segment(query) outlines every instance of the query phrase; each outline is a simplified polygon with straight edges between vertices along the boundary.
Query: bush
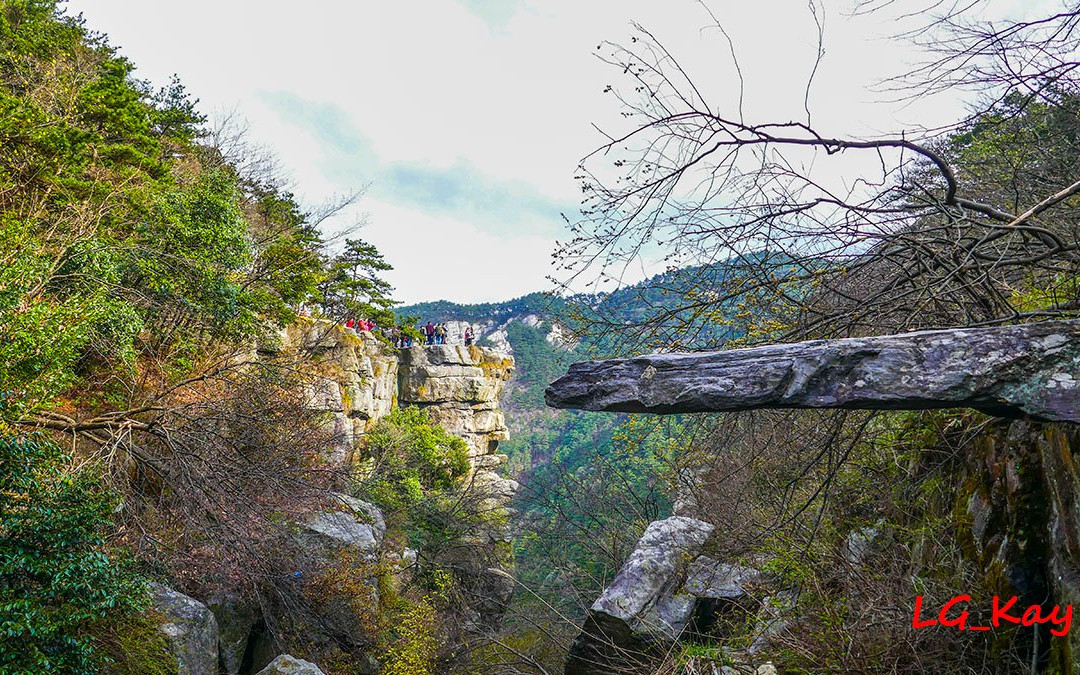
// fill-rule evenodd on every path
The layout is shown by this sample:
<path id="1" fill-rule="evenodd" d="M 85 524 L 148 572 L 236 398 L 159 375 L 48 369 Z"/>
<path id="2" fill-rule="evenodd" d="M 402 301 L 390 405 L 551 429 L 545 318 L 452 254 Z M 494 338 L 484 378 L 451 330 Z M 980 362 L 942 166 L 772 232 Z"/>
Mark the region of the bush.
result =
<path id="1" fill-rule="evenodd" d="M 453 487 L 456 481 L 469 471 L 466 443 L 433 423 L 421 409 L 411 407 L 394 411 L 379 421 L 366 437 L 367 451 L 374 461 L 374 468 L 371 476 L 361 485 L 361 490 L 380 505 L 392 510 L 400 510 L 416 505 L 427 496 L 448 490 Z"/>
<path id="2" fill-rule="evenodd" d="M 386 675 L 425 675 L 435 672 L 435 660 L 438 646 L 437 633 L 438 621 L 433 607 L 427 599 L 423 599 L 411 606 L 399 616 L 396 624 L 393 629 L 394 642 L 387 648 L 382 672 Z"/>
<path id="3" fill-rule="evenodd" d="M 124 561 L 108 551 L 103 533 L 110 522 L 116 502 L 115 496 L 100 487 L 93 470 L 69 471 L 69 457 L 57 446 L 38 437 L 0 436 L 0 672 L 92 672 L 96 670 L 95 643 L 86 631 L 109 615 L 117 616 L 137 612 L 146 604 L 146 586 Z"/>

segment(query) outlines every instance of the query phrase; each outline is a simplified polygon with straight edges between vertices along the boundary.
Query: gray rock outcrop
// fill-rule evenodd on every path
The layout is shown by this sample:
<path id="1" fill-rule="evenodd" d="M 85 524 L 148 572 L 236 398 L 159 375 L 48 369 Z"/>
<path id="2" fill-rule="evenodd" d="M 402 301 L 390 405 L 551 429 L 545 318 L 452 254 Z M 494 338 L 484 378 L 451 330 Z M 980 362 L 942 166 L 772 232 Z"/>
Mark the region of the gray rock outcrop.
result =
<path id="1" fill-rule="evenodd" d="M 399 371 L 398 397 L 401 405 L 416 405 L 425 409 L 433 421 L 467 442 L 471 459 L 495 454 L 498 442 L 509 438 L 505 420 L 498 406 L 499 396 L 513 372 L 514 362 L 512 358 L 485 348 L 460 345 L 436 345 L 402 350 Z"/>
<path id="2" fill-rule="evenodd" d="M 180 675 L 215 675 L 218 671 L 218 627 L 214 615 L 206 605 L 184 594 L 159 584 L 152 586 L 153 606 L 164 617 L 160 629 L 165 634 Z"/>
<path id="3" fill-rule="evenodd" d="M 514 590 L 511 538 L 507 506 L 520 486 L 515 480 L 500 476 L 496 470 L 507 458 L 498 452 L 499 442 L 508 438 L 508 429 L 497 402 L 514 369 L 514 360 L 505 354 L 473 345 L 435 345 L 402 350 L 399 371 L 399 401 L 401 405 L 416 405 L 424 409 L 433 422 L 466 441 L 471 474 L 466 479 L 478 497 L 477 508 L 491 516 L 461 540 L 467 545 L 448 552 L 449 559 L 442 561 L 458 570 L 467 581 L 465 592 L 479 620 L 470 623 L 494 626 L 505 611 Z"/>
<path id="4" fill-rule="evenodd" d="M 715 352 L 651 355 L 634 358 L 576 363 L 546 390 L 548 406 L 617 412 L 687 413 L 776 408 L 924 409 L 965 407 L 1004 417 L 1031 417 L 1042 420 L 1080 422 L 1080 321 L 1060 321 L 1001 327 L 939 330 L 885 336 L 812 341 Z"/>
<path id="5" fill-rule="evenodd" d="M 355 549 L 372 558 L 376 557 L 386 531 L 386 526 L 382 514 L 376 506 L 348 495 L 335 493 L 334 498 L 343 507 L 339 510 L 321 511 L 308 514 L 303 524 L 304 528 L 329 544 L 349 547 Z"/>
<path id="6" fill-rule="evenodd" d="M 396 352 L 369 333 L 352 331 L 331 323 L 301 317 L 285 330 L 275 353 L 290 350 L 304 350 L 312 354 L 316 369 L 301 392 L 301 405 L 308 410 L 325 413 L 325 425 L 330 437 L 329 445 L 323 453 L 323 459 L 332 469 L 346 466 L 351 460 L 355 444 L 376 421 L 390 412 L 397 399 L 398 375 L 398 358 Z"/>
<path id="7" fill-rule="evenodd" d="M 323 456 L 332 468 L 347 466 L 353 459 L 354 446 L 373 425 L 397 406 L 417 406 L 423 408 L 433 422 L 467 442 L 470 462 L 476 473 L 490 473 L 482 479 L 498 489 L 502 496 L 516 488 L 516 483 L 497 478 L 494 471 L 506 458 L 497 452 L 499 442 L 508 438 L 508 429 L 498 400 L 514 369 L 514 358 L 493 350 L 460 344 L 420 345 L 405 349 L 393 349 L 366 332 L 359 333 L 325 322 L 302 318 L 284 332 L 279 350 L 304 349 L 316 354 L 318 367 L 301 393 L 302 404 L 306 409 L 327 414 L 325 423 L 332 441 Z"/>
<path id="8" fill-rule="evenodd" d="M 593 673 L 620 672 L 645 665 L 658 646 L 672 642 L 683 632 L 693 613 L 694 597 L 683 590 L 689 562 L 696 558 L 714 526 L 696 519 L 674 516 L 650 523 L 637 545 L 613 581 L 591 607 L 583 629 L 571 648 L 566 664 L 566 675 Z"/>
<path id="9" fill-rule="evenodd" d="M 623 622 L 634 632 L 646 638 L 655 637 L 674 639 L 686 625 L 693 600 L 689 595 L 677 592 L 685 580 L 687 562 L 696 557 L 714 527 L 703 521 L 676 516 L 650 523 L 637 545 L 614 580 L 591 607 L 591 613 Z"/>
<path id="10" fill-rule="evenodd" d="M 736 608 L 744 619 L 751 620 L 760 609 L 755 592 L 764 582 L 765 575 L 754 568 L 726 563 L 701 553 L 702 546 L 714 528 L 711 524 L 691 518 L 674 516 L 650 524 L 615 579 L 592 606 L 581 632 L 571 647 L 566 664 L 566 674 L 649 672 L 654 659 L 669 652 L 674 641 L 696 638 L 712 629 L 720 617 L 731 617 Z"/>
<path id="11" fill-rule="evenodd" d="M 259 671 L 256 675 L 324 675 L 323 671 L 313 663 L 299 659 L 287 654 L 279 656 L 263 669 Z"/>

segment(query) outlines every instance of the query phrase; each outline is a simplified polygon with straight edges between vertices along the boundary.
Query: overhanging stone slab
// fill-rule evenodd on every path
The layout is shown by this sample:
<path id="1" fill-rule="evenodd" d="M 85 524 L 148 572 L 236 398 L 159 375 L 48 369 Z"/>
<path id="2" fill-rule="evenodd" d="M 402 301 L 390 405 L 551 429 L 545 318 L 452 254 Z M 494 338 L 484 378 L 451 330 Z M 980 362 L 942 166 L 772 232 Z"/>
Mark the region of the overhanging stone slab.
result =
<path id="1" fill-rule="evenodd" d="M 1080 422 L 1080 321 L 1056 321 L 1013 326 L 938 330 L 883 336 L 812 341 L 715 352 L 657 354 L 632 358 L 576 363 L 547 389 L 546 402 L 550 407 L 619 412 L 681 413 L 714 412 L 769 408 L 926 409 L 965 407 L 1004 417 Z"/>

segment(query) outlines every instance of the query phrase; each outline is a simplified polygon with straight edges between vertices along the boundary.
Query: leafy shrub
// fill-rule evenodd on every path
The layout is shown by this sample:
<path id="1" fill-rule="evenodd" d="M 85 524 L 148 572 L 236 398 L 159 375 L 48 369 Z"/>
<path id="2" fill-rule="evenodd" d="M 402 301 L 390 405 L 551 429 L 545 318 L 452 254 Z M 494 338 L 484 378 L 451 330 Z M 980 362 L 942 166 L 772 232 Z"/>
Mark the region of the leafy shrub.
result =
<path id="1" fill-rule="evenodd" d="M 435 659 L 438 646 L 437 633 L 437 618 L 434 608 L 426 598 L 408 607 L 398 618 L 392 632 L 395 640 L 387 649 L 382 672 L 386 675 L 422 675 L 433 673 L 435 668 Z"/>
<path id="2" fill-rule="evenodd" d="M 95 670 L 94 640 L 85 631 L 108 615 L 132 614 L 143 607 L 147 598 L 145 584 L 122 560 L 108 551 L 103 535 L 116 505 L 115 496 L 100 487 L 92 470 L 69 471 L 69 457 L 57 446 L 37 437 L 0 436 L 0 672 L 91 672 Z"/>
<path id="3" fill-rule="evenodd" d="M 450 489 L 458 479 L 467 473 L 469 467 L 466 443 L 433 423 L 421 409 L 411 407 L 397 410 L 380 420 L 366 436 L 367 452 L 374 461 L 374 468 L 370 477 L 363 482 L 361 490 L 380 505 L 392 510 L 404 509 L 417 504 L 426 497 Z"/>
<path id="4" fill-rule="evenodd" d="M 150 611 L 140 614 L 111 617 L 92 627 L 91 632 L 96 643 L 96 651 L 103 670 L 111 675 L 176 675 L 178 671 L 177 661 L 171 650 L 168 638 L 160 628 L 164 618 L 156 612 Z"/>

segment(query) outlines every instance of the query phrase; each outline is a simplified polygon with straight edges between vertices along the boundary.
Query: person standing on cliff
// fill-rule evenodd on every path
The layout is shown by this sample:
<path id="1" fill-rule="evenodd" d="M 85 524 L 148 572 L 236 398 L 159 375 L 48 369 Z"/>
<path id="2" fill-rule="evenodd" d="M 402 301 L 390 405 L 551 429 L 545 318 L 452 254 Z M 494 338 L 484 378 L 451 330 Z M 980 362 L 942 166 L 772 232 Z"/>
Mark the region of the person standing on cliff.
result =
<path id="1" fill-rule="evenodd" d="M 429 320 L 425 326 L 423 331 L 426 336 L 426 344 L 431 345 L 435 343 L 435 327 L 433 323 Z"/>
<path id="2" fill-rule="evenodd" d="M 473 343 L 474 335 L 471 326 L 466 326 L 464 333 L 464 342 L 466 346 L 471 346 Z"/>

